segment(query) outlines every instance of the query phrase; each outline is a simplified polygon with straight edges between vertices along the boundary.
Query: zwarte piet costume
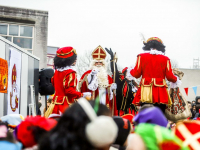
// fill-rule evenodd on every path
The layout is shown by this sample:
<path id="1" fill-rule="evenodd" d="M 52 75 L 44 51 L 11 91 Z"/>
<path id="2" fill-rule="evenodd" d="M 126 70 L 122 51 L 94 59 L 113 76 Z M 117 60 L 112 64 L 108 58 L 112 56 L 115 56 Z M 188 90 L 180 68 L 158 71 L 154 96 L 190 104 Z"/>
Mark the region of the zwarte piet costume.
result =
<path id="1" fill-rule="evenodd" d="M 128 71 L 127 76 L 132 76 L 136 78 L 142 77 L 139 88 L 134 99 L 134 104 L 139 105 L 142 103 L 153 103 L 154 105 L 158 105 L 164 113 L 167 104 L 170 105 L 172 104 L 168 91 L 168 87 L 165 79 L 166 77 L 168 81 L 175 83 L 177 81 L 177 77 L 173 74 L 171 66 L 170 59 L 166 56 L 164 54 L 165 50 L 165 46 L 163 44 L 162 40 L 156 37 L 152 37 L 147 40 L 147 42 L 143 48 L 145 52 L 138 55 L 136 64 L 134 68 L 129 68 Z"/>
<path id="2" fill-rule="evenodd" d="M 76 60 L 77 55 L 75 49 L 72 48 L 74 47 L 64 47 L 57 50 L 56 56 L 54 59 L 55 72 L 53 77 L 51 81 L 55 89 L 55 94 L 53 98 L 53 102 L 55 105 L 55 106 L 52 113 L 54 114 L 58 114 L 63 113 L 66 108 L 67 108 L 72 104 L 79 98 L 83 96 L 84 95 L 80 92 L 76 91 L 77 81 L 77 77 L 75 69 L 72 65 Z"/>
<path id="3" fill-rule="evenodd" d="M 136 84 L 134 80 L 128 80 L 125 76 L 126 73 L 128 68 L 126 67 L 121 71 L 123 72 L 118 71 L 118 68 L 116 62 L 115 65 L 115 73 L 114 70 L 113 61 L 114 57 L 113 53 L 111 49 L 109 51 L 106 47 L 106 50 L 110 55 L 111 56 L 110 65 L 113 76 L 114 78 L 114 72 L 115 74 L 115 83 L 117 84 L 116 95 L 116 99 L 118 114 L 118 116 L 121 116 L 127 114 L 131 114 L 135 115 L 135 114 L 137 110 L 136 106 L 132 103 L 134 98 L 134 96 L 137 90 Z"/>

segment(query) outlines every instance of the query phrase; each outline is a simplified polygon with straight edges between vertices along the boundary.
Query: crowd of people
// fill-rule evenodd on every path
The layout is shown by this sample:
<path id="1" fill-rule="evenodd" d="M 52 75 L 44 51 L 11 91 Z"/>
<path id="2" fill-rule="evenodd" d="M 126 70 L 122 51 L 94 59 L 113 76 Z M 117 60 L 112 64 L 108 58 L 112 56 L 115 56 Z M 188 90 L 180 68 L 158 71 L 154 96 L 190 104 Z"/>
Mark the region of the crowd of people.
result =
<path id="1" fill-rule="evenodd" d="M 200 116 L 200 110 L 199 112 L 200 108 L 200 96 L 197 96 L 195 100 L 191 101 L 193 102 L 188 101 L 189 107 L 191 111 L 192 115 L 190 118 L 193 119 L 198 119 Z"/>
<path id="2" fill-rule="evenodd" d="M 200 149 L 200 133 L 198 129 L 200 125 L 199 119 L 200 97 L 197 98 L 195 104 L 191 104 L 183 99 L 180 93 L 179 88 L 182 76 L 179 76 L 171 67 L 170 59 L 165 56 L 165 47 L 161 39 L 156 37 L 152 37 L 145 41 L 143 49 L 144 53 L 138 54 L 135 66 L 125 67 L 122 71 L 118 71 L 116 57 L 112 50 L 98 46 L 92 53 L 92 61 L 89 70 L 84 73 L 78 83 L 75 66 L 77 58 L 76 50 L 72 47 L 64 47 L 57 50 L 54 60 L 55 73 L 51 80 L 51 83 L 55 90 L 53 98 L 48 100 L 47 108 L 44 109 L 44 116 L 30 116 L 24 117 L 18 114 L 13 114 L 1 117 L 0 128 L 0 149 L 13 150 L 22 150 L 20 149 L 30 150 L 124 150 L 196 150 Z M 112 77 L 108 75 L 105 59 L 107 52 L 110 56 L 110 65 L 112 73 Z M 166 79 L 171 82 L 170 86 L 171 92 L 168 91 L 168 86 Z M 142 77 L 139 85 L 134 79 Z M 175 117 L 176 121 L 168 119 L 170 115 Z M 186 109 L 191 109 L 191 113 L 186 113 Z M 168 115 L 165 114 L 166 110 L 168 110 Z"/>
<path id="3" fill-rule="evenodd" d="M 133 117 L 130 115 L 125 117 L 115 116 L 111 117 L 111 111 L 104 105 L 99 103 L 98 99 L 89 101 L 81 97 L 78 102 L 73 104 L 58 118 L 47 118 L 40 116 L 22 118 L 23 116 L 16 114 L 1 117 L 0 126 L 0 149 L 4 150 L 83 150 L 165 150 L 169 149 L 174 150 L 181 150 L 200 149 L 200 142 L 196 145 L 193 143 L 198 140 L 198 138 L 188 137 L 194 140 L 190 140 L 185 137 L 185 128 L 194 135 L 193 126 L 197 127 L 195 133 L 199 132 L 198 128 L 199 122 L 187 120 L 177 122 L 175 127 L 167 120 L 165 116 L 159 108 L 154 106 L 151 104 L 144 104 L 139 110 L 137 115 Z M 189 127 L 188 124 L 192 124 Z M 189 142 L 185 141 L 189 140 Z"/>

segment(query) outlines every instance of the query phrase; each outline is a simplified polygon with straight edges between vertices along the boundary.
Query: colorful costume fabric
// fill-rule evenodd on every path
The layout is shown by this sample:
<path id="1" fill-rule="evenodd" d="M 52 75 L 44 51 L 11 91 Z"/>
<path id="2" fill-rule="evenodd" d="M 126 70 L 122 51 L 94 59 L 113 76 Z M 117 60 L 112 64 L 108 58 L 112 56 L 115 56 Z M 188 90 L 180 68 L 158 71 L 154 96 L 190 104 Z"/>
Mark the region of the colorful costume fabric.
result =
<path id="1" fill-rule="evenodd" d="M 137 88 L 133 83 L 133 81 L 130 81 L 125 78 L 123 73 L 119 72 L 117 66 L 116 62 L 115 65 L 115 81 L 117 85 L 116 94 L 116 99 L 118 114 L 119 115 L 121 116 L 127 114 L 131 114 L 135 115 L 135 114 L 137 110 L 136 106 L 132 103 L 134 98 L 134 96 L 137 90 Z M 112 73 L 114 73 L 113 62 L 111 62 L 111 69 Z M 124 69 L 123 71 L 125 71 Z"/>
<path id="2" fill-rule="evenodd" d="M 91 70 L 86 71 L 82 76 L 79 82 L 79 91 L 82 93 L 86 92 L 90 92 L 92 96 L 92 99 L 96 99 L 96 98 L 98 95 L 100 99 L 100 103 L 106 105 L 108 108 L 113 109 L 115 115 L 117 115 L 116 102 L 114 104 L 114 109 L 113 106 L 113 99 L 115 102 L 115 98 L 113 95 L 113 91 L 112 91 L 114 87 L 113 84 L 113 79 L 108 75 L 106 70 L 107 70 L 105 62 L 106 54 L 105 50 L 100 46 L 99 46 L 93 51 L 92 55 L 93 59 L 91 63 Z M 97 65 L 99 64 L 101 64 L 101 65 Z"/>
<path id="3" fill-rule="evenodd" d="M 53 77 L 51 80 L 52 83 L 55 89 L 55 94 L 54 94 L 52 106 L 53 110 L 51 114 L 59 114 L 63 113 L 66 108 L 67 108 L 79 98 L 83 96 L 83 94 L 79 92 L 76 91 L 77 81 L 77 77 L 75 69 L 73 65 L 72 65 L 76 60 L 76 52 L 74 48 L 72 47 L 64 47 L 57 50 L 57 54 L 55 58 L 54 57 L 55 72 Z"/>
<path id="4" fill-rule="evenodd" d="M 151 53 L 146 53 L 140 54 L 137 56 L 137 60 L 135 68 L 130 70 L 130 73 L 133 77 L 138 78 L 142 75 L 141 83 L 140 81 L 140 86 L 137 92 L 133 102 L 134 104 L 139 105 L 140 102 L 145 103 L 150 103 L 167 104 L 171 105 L 172 103 L 167 89 L 168 87 L 166 83 L 165 78 L 166 77 L 168 81 L 175 82 L 177 81 L 177 77 L 172 73 L 171 63 L 169 58 L 163 55 L 159 54 L 154 54 L 150 52 Z"/>
<path id="5" fill-rule="evenodd" d="M 39 131 L 42 129 L 48 132 L 49 131 L 54 128 L 57 124 L 57 121 L 53 119 L 49 119 L 39 116 L 34 116 L 36 117 L 28 116 L 30 117 L 26 117 L 24 121 L 20 122 L 22 123 L 18 125 L 17 128 L 14 133 L 16 137 L 16 139 L 22 143 L 24 147 L 28 148 L 33 146 L 37 144 L 38 137 L 34 136 L 37 134 L 35 133 L 36 131 L 38 132 L 37 128 L 41 129 Z"/>
<path id="6" fill-rule="evenodd" d="M 82 76 L 79 82 L 79 85 L 81 93 L 87 92 L 91 92 L 92 98 L 93 99 L 97 99 L 95 98 L 99 95 L 99 91 L 98 87 L 95 91 L 93 91 L 89 89 L 88 88 L 88 82 L 87 77 L 91 72 L 93 70 L 89 70 L 85 72 Z M 108 74 L 108 79 L 109 85 L 106 89 L 106 102 L 105 102 L 107 106 L 107 107 L 111 108 L 112 106 L 112 104 L 110 100 L 110 86 L 113 82 L 113 80 Z"/>
<path id="7" fill-rule="evenodd" d="M 70 69 L 66 70 L 61 72 L 57 70 L 56 70 L 53 78 L 52 79 L 52 83 L 55 89 L 55 94 L 53 100 L 55 103 L 56 104 L 54 108 L 53 113 L 58 114 L 61 112 L 63 113 L 65 109 L 69 107 L 69 106 L 75 102 L 77 101 L 75 100 L 79 98 L 82 96 L 81 92 L 76 91 L 77 82 L 76 73 L 74 70 Z"/>
<path id="8" fill-rule="evenodd" d="M 189 150 L 189 148 L 188 147 L 183 145 L 182 141 L 178 138 L 169 130 L 163 127 L 146 123 L 143 123 L 139 125 L 135 128 L 135 133 L 139 135 L 143 140 L 144 143 L 146 147 L 146 149 L 151 150 Z"/>
<path id="9" fill-rule="evenodd" d="M 178 120 L 187 119 L 187 118 L 192 116 L 191 112 L 186 99 L 185 98 L 182 94 L 179 88 L 180 87 L 174 88 L 173 89 L 172 85 L 169 91 L 170 97 L 172 101 L 173 104 L 172 105 L 167 107 L 165 111 L 165 115 L 167 118 L 167 119 L 172 121 L 173 122 L 177 122 Z M 174 67 L 173 72 L 177 77 L 178 75 L 179 80 L 181 80 L 183 78 L 184 74 L 183 72 L 176 68 L 175 69 Z"/>
<path id="10" fill-rule="evenodd" d="M 200 129 L 199 131 L 200 125 L 200 121 L 198 120 L 184 120 L 186 121 L 178 122 L 176 125 L 175 132 L 176 136 L 180 138 L 183 141 L 184 145 L 188 146 L 191 150 L 199 150 L 200 148 Z"/>
<path id="11" fill-rule="evenodd" d="M 135 116 L 133 120 L 138 124 L 143 123 L 149 123 L 165 127 L 167 127 L 168 121 L 160 109 L 156 107 L 149 107 L 151 108 L 147 108 L 141 111 Z"/>

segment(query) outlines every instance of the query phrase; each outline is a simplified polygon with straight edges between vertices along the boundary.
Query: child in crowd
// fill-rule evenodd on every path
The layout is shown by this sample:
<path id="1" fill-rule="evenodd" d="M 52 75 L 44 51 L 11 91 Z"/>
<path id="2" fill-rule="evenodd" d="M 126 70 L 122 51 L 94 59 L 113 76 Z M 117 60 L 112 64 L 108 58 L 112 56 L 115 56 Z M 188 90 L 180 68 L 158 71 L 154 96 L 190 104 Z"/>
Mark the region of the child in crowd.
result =
<path id="1" fill-rule="evenodd" d="M 189 109 L 193 108 L 192 107 L 192 104 L 189 100 L 188 102 L 187 100 Z"/>
<path id="2" fill-rule="evenodd" d="M 64 150 L 68 149 L 75 150 L 109 150 L 110 145 L 113 143 L 117 136 L 117 132 L 118 130 L 117 126 L 113 120 L 110 116 L 110 112 L 106 106 L 98 103 L 100 102 L 93 101 L 89 102 L 83 98 L 79 99 L 77 103 L 75 103 L 65 111 L 59 120 L 57 126 L 52 130 L 42 139 L 41 138 L 39 149 L 42 150 Z"/>
<path id="3" fill-rule="evenodd" d="M 52 101 L 53 97 L 49 97 L 47 101 L 47 108 L 45 107 L 43 111 L 43 113 L 44 115 L 46 111 L 49 107 Z"/>
<path id="4" fill-rule="evenodd" d="M 1 121 L 0 122 L 0 149 L 3 150 L 21 150 L 22 148 L 22 144 L 16 141 L 16 140 L 13 135 L 8 129 L 8 124 Z"/>
<path id="5" fill-rule="evenodd" d="M 192 117 L 189 119 L 191 119 L 195 118 L 196 112 L 197 114 L 196 109 L 196 104 L 193 104 L 191 109 Z"/>

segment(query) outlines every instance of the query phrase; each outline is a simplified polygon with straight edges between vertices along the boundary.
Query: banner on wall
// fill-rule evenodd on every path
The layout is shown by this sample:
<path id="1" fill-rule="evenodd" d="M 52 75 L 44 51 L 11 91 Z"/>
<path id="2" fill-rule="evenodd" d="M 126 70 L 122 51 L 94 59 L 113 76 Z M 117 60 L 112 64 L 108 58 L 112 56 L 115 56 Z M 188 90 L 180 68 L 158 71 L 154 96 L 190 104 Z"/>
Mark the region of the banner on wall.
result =
<path id="1" fill-rule="evenodd" d="M 1 58 L 0 59 L 0 93 L 7 93 L 8 83 L 8 65 L 7 61 Z"/>
<path id="2" fill-rule="evenodd" d="M 19 109 L 20 103 L 19 105 L 20 94 L 20 90 L 21 84 L 20 86 L 21 80 L 21 53 L 17 51 L 17 50 L 12 47 L 9 48 L 10 54 L 9 68 L 8 79 L 8 103 L 7 114 L 19 114 Z"/>

